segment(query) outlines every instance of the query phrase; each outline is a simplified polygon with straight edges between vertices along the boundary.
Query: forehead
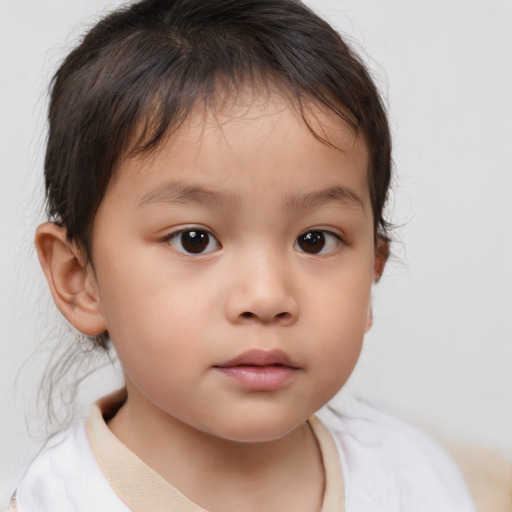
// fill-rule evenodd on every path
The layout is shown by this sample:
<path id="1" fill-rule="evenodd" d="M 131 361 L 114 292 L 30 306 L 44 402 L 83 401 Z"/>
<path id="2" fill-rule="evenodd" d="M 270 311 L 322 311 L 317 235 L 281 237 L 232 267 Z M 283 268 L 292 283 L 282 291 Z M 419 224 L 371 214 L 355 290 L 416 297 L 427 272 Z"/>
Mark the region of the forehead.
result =
<path id="1" fill-rule="evenodd" d="M 130 137 L 131 143 L 122 151 L 120 161 L 134 158 L 145 159 L 171 140 L 175 143 L 175 150 L 179 149 L 179 142 L 184 139 L 184 133 L 188 137 L 203 137 L 205 130 L 222 132 L 223 127 L 231 123 L 242 123 L 249 120 L 276 118 L 279 113 L 285 110 L 296 115 L 295 122 L 302 122 L 317 139 L 342 151 L 352 150 L 355 145 L 366 152 L 367 146 L 364 136 L 355 128 L 357 122 L 349 111 L 342 106 L 335 107 L 336 111 L 299 92 L 290 92 L 288 84 L 266 77 L 255 82 L 250 81 L 236 85 L 229 81 L 216 84 L 213 92 L 200 95 L 188 107 L 188 101 L 169 118 L 170 124 L 162 121 L 168 116 L 163 113 L 168 107 L 162 102 L 153 98 L 151 108 L 137 121 Z"/>
<path id="2" fill-rule="evenodd" d="M 240 94 L 219 94 L 214 105 L 197 104 L 177 130 L 167 135 L 154 150 L 126 157 L 118 167 L 109 187 L 128 174 L 131 182 L 138 182 L 140 195 L 147 195 L 146 185 L 154 181 L 176 178 L 193 180 L 199 177 L 204 183 L 210 182 L 219 187 L 219 177 L 223 188 L 232 189 L 256 186 L 263 176 L 266 183 L 278 183 L 284 167 L 297 166 L 296 181 L 288 183 L 290 191 L 300 192 L 301 188 L 311 188 L 311 183 L 306 183 L 308 176 L 321 182 L 326 176 L 319 171 L 324 167 L 333 168 L 333 162 L 339 161 L 339 176 L 350 174 L 351 180 L 364 189 L 364 196 L 368 194 L 368 153 L 364 140 L 339 116 L 313 102 L 303 104 L 302 109 L 287 97 L 275 92 L 262 94 L 251 90 Z"/>

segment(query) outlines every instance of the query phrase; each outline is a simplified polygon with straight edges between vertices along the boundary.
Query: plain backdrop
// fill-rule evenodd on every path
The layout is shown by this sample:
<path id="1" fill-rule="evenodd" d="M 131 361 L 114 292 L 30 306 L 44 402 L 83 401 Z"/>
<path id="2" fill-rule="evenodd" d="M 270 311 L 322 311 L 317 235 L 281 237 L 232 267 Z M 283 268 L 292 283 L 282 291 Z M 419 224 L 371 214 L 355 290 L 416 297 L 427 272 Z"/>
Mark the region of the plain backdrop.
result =
<path id="1" fill-rule="evenodd" d="M 349 386 L 368 401 L 454 438 L 480 442 L 512 456 L 512 92 L 512 4 L 511 0 L 478 1 L 311 0 L 307 2 L 348 37 L 370 67 L 388 105 L 394 141 L 395 182 L 389 212 L 397 227 L 393 258 L 374 294 L 374 327 L 366 339 L 362 357 Z M 32 246 L 34 228 L 43 219 L 42 174 L 48 82 L 58 63 L 99 14 L 121 2 L 110 0 L 0 0 L 0 369 L 0 503 L 6 501 L 43 437 L 45 401 L 36 398 L 40 378 L 48 359 L 52 341 L 73 351 L 73 335 L 60 336 L 60 321 L 44 284 Z M 90 378 L 77 398 L 77 415 L 85 414 L 90 402 L 120 384 L 120 376 L 108 368 Z"/>

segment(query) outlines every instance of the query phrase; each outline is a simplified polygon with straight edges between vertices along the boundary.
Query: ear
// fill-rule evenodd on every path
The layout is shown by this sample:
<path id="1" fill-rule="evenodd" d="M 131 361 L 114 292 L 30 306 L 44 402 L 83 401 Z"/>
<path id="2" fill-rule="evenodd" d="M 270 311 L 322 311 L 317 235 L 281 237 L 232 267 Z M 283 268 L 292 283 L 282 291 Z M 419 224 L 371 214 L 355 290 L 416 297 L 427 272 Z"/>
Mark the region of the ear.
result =
<path id="1" fill-rule="evenodd" d="M 107 330 L 101 310 L 97 283 L 92 265 L 88 264 L 81 251 L 76 244 L 68 242 L 66 229 L 48 221 L 39 226 L 36 232 L 35 243 L 39 259 L 49 285 L 55 303 L 60 311 L 75 328 L 87 335 L 97 335 Z"/>
<path id="2" fill-rule="evenodd" d="M 382 276 L 385 266 L 390 254 L 390 245 L 388 240 L 378 235 L 376 243 L 374 265 L 374 275 L 373 279 L 374 283 L 378 283 Z M 369 331 L 372 326 L 373 322 L 373 318 L 372 305 L 370 300 L 367 318 L 367 322 L 365 328 L 365 334 Z"/>
<path id="3" fill-rule="evenodd" d="M 375 250 L 374 271 L 374 281 L 375 283 L 379 282 L 382 276 L 385 266 L 390 254 L 390 244 L 389 240 L 379 235 L 377 237 Z"/>

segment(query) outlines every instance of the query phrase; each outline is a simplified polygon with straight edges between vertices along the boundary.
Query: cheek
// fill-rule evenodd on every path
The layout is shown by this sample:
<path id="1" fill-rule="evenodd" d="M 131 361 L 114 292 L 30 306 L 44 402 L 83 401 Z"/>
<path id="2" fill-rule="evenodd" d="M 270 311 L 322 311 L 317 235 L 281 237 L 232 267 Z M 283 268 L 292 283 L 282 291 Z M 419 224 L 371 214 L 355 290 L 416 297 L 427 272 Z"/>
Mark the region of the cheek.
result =
<path id="1" fill-rule="evenodd" d="M 195 340 L 203 338 L 199 334 L 199 328 L 190 317 L 184 317 L 180 312 L 180 304 L 176 303 L 176 307 L 171 314 L 166 307 L 158 307 L 158 301 L 146 303 L 147 309 L 140 310 L 128 321 L 112 333 L 112 342 L 119 356 L 123 369 L 135 385 L 150 397 L 167 396 L 171 391 L 174 397 L 186 396 L 189 389 L 195 386 L 195 377 L 208 367 L 212 358 L 208 352 L 208 347 L 200 347 Z M 167 305 L 172 309 L 172 303 Z"/>
<path id="2" fill-rule="evenodd" d="M 181 318 L 185 312 L 190 316 L 201 307 L 201 282 L 197 279 L 189 279 L 186 268 L 170 264 L 168 255 L 162 247 L 148 245 L 142 249 L 139 245 L 131 248 L 125 242 L 123 251 L 108 250 L 97 259 L 102 263 L 97 269 L 100 288 L 100 299 L 109 330 L 120 330 L 122 325 L 139 323 L 139 327 L 153 328 L 155 322 L 165 325 Z M 193 329 L 194 323 L 189 322 L 189 327 Z"/>
<path id="3" fill-rule="evenodd" d="M 330 323 L 325 322 L 321 334 L 318 338 L 314 353 L 312 357 L 313 361 L 317 363 L 317 367 L 325 370 L 325 378 L 327 381 L 334 375 L 339 375 L 340 379 L 348 378 L 358 360 L 361 350 L 365 332 L 365 326 L 364 319 L 358 311 L 359 318 L 349 317 L 340 314 L 337 320 Z"/>
<path id="4" fill-rule="evenodd" d="M 317 399 L 322 405 L 333 398 L 345 384 L 355 368 L 361 352 L 364 334 L 364 328 L 353 326 L 349 327 L 345 324 L 338 324 L 329 330 L 326 329 L 324 338 L 319 339 L 316 352 L 310 360 L 311 368 L 317 368 L 312 373 L 311 388 L 316 389 Z"/>
<path id="5" fill-rule="evenodd" d="M 319 332 L 327 332 L 334 336 L 344 334 L 343 338 L 359 337 L 365 330 L 371 302 L 371 295 L 373 268 L 371 261 L 359 261 L 354 257 L 357 264 L 351 264 L 350 260 L 339 271 L 320 276 L 312 282 L 300 293 L 307 298 L 304 309 L 304 313 L 314 312 L 314 316 Z"/>
<path id="6" fill-rule="evenodd" d="M 212 293 L 213 286 L 204 287 L 201 279 L 191 279 L 182 272 L 170 272 L 170 265 L 158 265 L 153 258 L 153 266 L 145 266 L 119 265 L 103 274 L 101 295 L 105 320 L 111 338 L 125 370 L 134 377 L 143 378 L 145 374 L 156 380 L 162 376 L 179 376 L 191 362 L 200 365 L 203 359 L 207 360 L 211 346 L 198 346 L 212 328 L 216 314 L 216 300 Z"/>
<path id="7" fill-rule="evenodd" d="M 365 265 L 365 272 L 341 272 L 338 277 L 318 287 L 322 292 L 311 296 L 309 325 L 314 326 L 309 337 L 315 340 L 315 349 L 312 353 L 311 358 L 312 365 L 323 370 L 317 373 L 317 384 L 325 395 L 334 393 L 343 386 L 350 375 L 356 364 L 360 354 L 370 312 L 371 286 L 371 279 L 372 271 L 370 265 Z"/>

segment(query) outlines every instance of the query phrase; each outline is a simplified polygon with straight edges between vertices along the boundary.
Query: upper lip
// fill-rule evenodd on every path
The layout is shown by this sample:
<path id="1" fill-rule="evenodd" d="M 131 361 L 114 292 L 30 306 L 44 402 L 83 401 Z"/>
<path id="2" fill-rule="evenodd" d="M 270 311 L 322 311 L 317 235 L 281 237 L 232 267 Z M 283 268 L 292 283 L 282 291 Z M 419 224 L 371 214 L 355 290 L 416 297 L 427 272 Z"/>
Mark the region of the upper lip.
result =
<path id="1" fill-rule="evenodd" d="M 246 351 L 230 360 L 217 365 L 217 367 L 253 366 L 261 366 L 259 367 L 276 365 L 285 366 L 293 368 L 298 368 L 298 365 L 284 352 L 278 349 L 266 350 L 255 349 Z"/>

